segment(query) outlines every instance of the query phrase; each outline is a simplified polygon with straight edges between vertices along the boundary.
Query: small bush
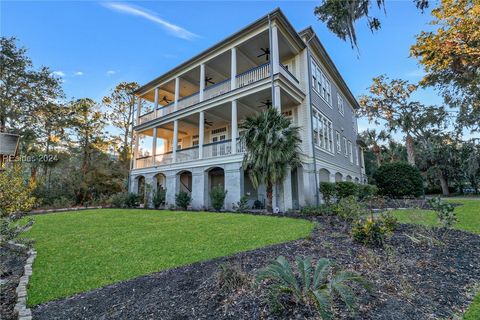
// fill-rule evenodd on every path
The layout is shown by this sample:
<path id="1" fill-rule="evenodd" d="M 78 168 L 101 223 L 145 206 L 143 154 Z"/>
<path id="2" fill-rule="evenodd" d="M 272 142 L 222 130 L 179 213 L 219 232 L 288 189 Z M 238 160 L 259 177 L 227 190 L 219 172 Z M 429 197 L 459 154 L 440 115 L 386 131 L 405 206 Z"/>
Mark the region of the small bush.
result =
<path id="1" fill-rule="evenodd" d="M 455 213 L 453 205 L 449 203 L 442 201 L 440 197 L 436 197 L 428 200 L 428 203 L 431 209 L 434 210 L 437 216 L 437 219 L 442 228 L 449 228 L 453 226 L 457 221 L 456 213 Z"/>
<path id="2" fill-rule="evenodd" d="M 218 267 L 218 271 L 216 275 L 216 281 L 217 285 L 220 290 L 229 292 L 233 292 L 240 289 L 249 283 L 248 276 L 241 270 L 239 266 L 226 264 L 222 264 Z"/>
<path id="3" fill-rule="evenodd" d="M 370 290 L 371 285 L 356 273 L 348 271 L 341 271 L 333 272 L 333 266 L 330 260 L 322 258 L 318 260 L 316 265 L 312 265 L 312 257 L 301 258 L 296 256 L 296 267 L 298 276 L 294 273 L 293 269 L 284 257 L 280 256 L 273 263 L 257 274 L 256 278 L 257 284 L 263 281 L 267 281 L 267 301 L 271 311 L 278 313 L 286 308 L 283 297 L 287 295 L 288 302 L 294 300 L 296 304 L 311 305 L 316 307 L 320 317 L 323 319 L 329 319 L 333 318 L 333 306 L 334 302 L 342 302 L 346 305 L 348 310 L 353 313 L 356 309 L 356 299 L 355 292 L 351 289 L 350 284 L 355 283 L 360 285 L 366 289 Z"/>
<path id="4" fill-rule="evenodd" d="M 330 206 L 326 204 L 321 204 L 323 205 L 315 206 L 305 206 L 301 208 L 300 213 L 305 215 L 322 216 L 326 215 L 330 215 L 332 214 L 332 210 Z"/>
<path id="5" fill-rule="evenodd" d="M 264 209 L 264 207 L 263 203 L 259 200 L 255 200 L 254 203 L 253 208 L 256 209 Z"/>
<path id="6" fill-rule="evenodd" d="M 182 191 L 180 191 L 175 197 L 176 206 L 184 210 L 186 210 L 190 204 L 191 202 L 191 197 L 189 193 Z"/>
<path id="7" fill-rule="evenodd" d="M 224 205 L 224 202 L 228 191 L 219 186 L 213 187 L 210 193 L 210 198 L 212 205 L 212 206 L 216 211 L 220 211 Z"/>
<path id="8" fill-rule="evenodd" d="M 378 193 L 378 187 L 374 185 L 366 184 L 364 185 L 357 185 L 358 191 L 358 196 L 360 200 L 362 200 L 370 198 L 376 196 Z"/>
<path id="9" fill-rule="evenodd" d="M 397 229 L 398 225 L 398 220 L 394 215 L 387 211 L 388 212 L 383 212 L 380 217 L 380 220 L 385 228 L 390 232 L 394 232 Z"/>
<path id="10" fill-rule="evenodd" d="M 126 197 L 125 200 L 125 207 L 129 208 L 133 208 L 138 207 L 140 199 L 139 195 L 135 194 L 136 193 L 129 192 Z"/>
<path id="11" fill-rule="evenodd" d="M 377 169 L 374 176 L 380 194 L 394 198 L 398 198 L 410 196 L 418 197 L 424 195 L 423 182 L 419 170 L 415 167 L 406 163 L 398 162 L 400 163 L 390 163 L 384 164 Z"/>
<path id="12" fill-rule="evenodd" d="M 245 195 L 241 197 L 240 200 L 235 207 L 235 211 L 240 212 L 245 212 L 249 209 L 248 204 L 248 196 L 245 196 Z"/>
<path id="13" fill-rule="evenodd" d="M 62 196 L 53 200 L 51 207 L 56 209 L 63 208 L 69 208 L 73 206 L 74 205 L 74 201 L 71 199 Z"/>
<path id="14" fill-rule="evenodd" d="M 333 200 L 336 196 L 336 192 L 337 192 L 335 183 L 327 182 L 321 182 L 320 185 L 320 191 L 322 195 L 323 199 L 327 205 L 331 204 Z"/>
<path id="15" fill-rule="evenodd" d="M 358 185 L 353 182 L 347 181 L 343 181 L 335 183 L 337 201 L 341 201 L 339 200 L 352 196 L 358 197 Z"/>
<path id="16" fill-rule="evenodd" d="M 111 196 L 109 201 L 112 207 L 117 208 L 124 208 L 126 205 L 127 201 L 128 193 L 120 192 L 121 193 L 117 193 Z"/>
<path id="17" fill-rule="evenodd" d="M 378 247 L 382 247 L 384 243 L 386 236 L 388 232 L 387 228 L 385 227 L 380 219 L 375 219 L 371 217 L 365 220 L 360 220 L 353 224 L 352 231 L 352 235 L 353 239 L 365 245 L 375 246 Z"/>
<path id="18" fill-rule="evenodd" d="M 166 189 L 161 187 L 159 187 L 153 196 L 152 202 L 155 209 L 158 209 L 160 206 L 165 205 L 166 195 Z"/>
<path id="19" fill-rule="evenodd" d="M 355 196 L 351 195 L 351 196 L 342 199 L 336 204 L 332 206 L 333 213 L 337 215 L 344 220 L 353 221 L 368 213 L 363 203 L 359 202 Z"/>

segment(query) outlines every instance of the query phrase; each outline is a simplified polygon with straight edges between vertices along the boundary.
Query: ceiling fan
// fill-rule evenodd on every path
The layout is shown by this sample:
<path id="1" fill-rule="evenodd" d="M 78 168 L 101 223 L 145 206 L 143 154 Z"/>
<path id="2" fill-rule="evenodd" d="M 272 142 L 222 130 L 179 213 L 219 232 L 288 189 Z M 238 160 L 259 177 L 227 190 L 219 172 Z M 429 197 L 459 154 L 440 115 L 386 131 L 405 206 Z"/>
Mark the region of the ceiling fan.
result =
<path id="1" fill-rule="evenodd" d="M 215 82 L 211 80 L 214 78 L 207 76 L 205 76 L 205 87 L 209 84 L 215 84 Z"/>
<path id="2" fill-rule="evenodd" d="M 263 108 L 263 107 L 270 108 L 272 105 L 272 101 L 269 99 L 267 99 L 259 102 L 262 104 L 259 106 L 256 107 Z"/>
<path id="3" fill-rule="evenodd" d="M 213 122 L 209 121 L 206 119 L 204 120 L 204 124 L 208 126 L 212 126 L 213 124 Z"/>
<path id="4" fill-rule="evenodd" d="M 169 99 L 165 96 L 163 96 L 162 100 L 160 101 L 162 101 L 168 104 L 169 103 L 173 101 Z"/>
<path id="5" fill-rule="evenodd" d="M 257 55 L 257 58 L 259 58 L 263 56 L 267 57 L 266 58 L 266 61 L 270 60 L 269 59 L 270 54 L 270 50 L 267 46 L 266 48 L 260 48 L 260 50 L 264 53 L 262 53 L 259 55 Z"/>

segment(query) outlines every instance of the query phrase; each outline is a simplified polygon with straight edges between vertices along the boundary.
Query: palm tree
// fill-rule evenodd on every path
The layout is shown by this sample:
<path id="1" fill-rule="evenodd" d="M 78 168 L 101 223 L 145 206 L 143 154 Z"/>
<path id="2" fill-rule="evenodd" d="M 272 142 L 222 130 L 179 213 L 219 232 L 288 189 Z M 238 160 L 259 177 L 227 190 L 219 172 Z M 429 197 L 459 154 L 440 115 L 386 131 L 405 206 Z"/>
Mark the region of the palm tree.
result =
<path id="1" fill-rule="evenodd" d="M 371 129 L 367 129 L 367 130 L 361 133 L 361 135 L 365 143 L 372 151 L 375 154 L 377 162 L 377 166 L 380 167 L 382 163 L 381 147 L 380 147 L 379 143 L 383 142 L 381 141 L 385 141 L 389 138 L 389 134 L 386 131 L 382 130 L 377 134 L 376 130 L 375 129 L 369 130 Z"/>
<path id="2" fill-rule="evenodd" d="M 245 130 L 241 134 L 242 143 L 246 146 L 246 151 L 243 162 L 243 166 L 248 173 L 251 181 L 255 188 L 262 184 L 266 185 L 267 199 L 267 210 L 272 213 L 273 186 L 283 182 L 290 167 L 297 167 L 299 164 L 299 146 L 301 142 L 299 132 L 300 128 L 292 125 L 290 120 L 285 117 L 278 111 L 274 108 L 270 108 L 265 111 L 257 115 L 246 118 L 240 127 Z"/>

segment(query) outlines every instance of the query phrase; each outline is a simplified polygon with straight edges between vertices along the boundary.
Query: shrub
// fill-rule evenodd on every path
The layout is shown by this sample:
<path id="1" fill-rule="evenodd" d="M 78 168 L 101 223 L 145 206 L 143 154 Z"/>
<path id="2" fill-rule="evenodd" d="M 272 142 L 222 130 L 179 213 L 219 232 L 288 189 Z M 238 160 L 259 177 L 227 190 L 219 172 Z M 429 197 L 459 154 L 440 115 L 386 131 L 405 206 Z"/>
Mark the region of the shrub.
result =
<path id="1" fill-rule="evenodd" d="M 218 271 L 216 274 L 216 282 L 219 289 L 225 291 L 230 292 L 235 291 L 245 286 L 248 282 L 248 276 L 241 270 L 239 266 L 227 264 L 222 264 L 218 267 Z"/>
<path id="2" fill-rule="evenodd" d="M 306 257 L 304 258 L 296 257 L 296 264 L 298 275 L 297 277 L 292 268 L 283 256 L 280 256 L 271 264 L 257 274 L 256 279 L 257 283 L 267 280 L 268 300 L 269 307 L 273 311 L 282 311 L 285 307 L 281 298 L 286 294 L 297 303 L 312 305 L 316 306 L 318 312 L 323 319 L 331 319 L 333 316 L 332 308 L 333 301 L 342 301 L 347 307 L 349 311 L 354 312 L 356 308 L 355 295 L 349 284 L 354 282 L 369 290 L 371 285 L 360 276 L 353 272 L 345 271 L 339 271 L 332 274 L 332 263 L 327 259 L 322 258 L 317 261 L 317 264 L 312 266 L 312 257 Z"/>
<path id="3" fill-rule="evenodd" d="M 34 222 L 32 218 L 28 219 L 27 223 L 18 223 L 18 220 L 22 217 L 19 215 L 11 215 L 7 217 L 0 216 L 0 248 L 2 248 L 10 241 L 14 241 L 17 243 L 22 243 L 28 246 L 32 245 L 32 240 L 20 236 L 31 228 Z M 0 208 L 0 214 L 3 212 Z"/>
<path id="4" fill-rule="evenodd" d="M 32 195 L 36 184 L 32 181 L 26 182 L 24 178 L 22 169 L 20 165 L 14 165 L 5 168 L 5 171 L 0 172 L 0 205 L 2 217 L 21 212 L 29 212 L 33 207 L 36 200 Z"/>
<path id="5" fill-rule="evenodd" d="M 127 200 L 128 194 L 123 192 L 119 192 L 121 193 L 117 193 L 111 196 L 109 201 L 112 207 L 117 208 L 121 208 L 125 207 Z"/>
<path id="6" fill-rule="evenodd" d="M 191 202 L 191 198 L 190 194 L 184 191 L 180 191 L 175 197 L 176 206 L 184 210 L 186 210 L 190 204 Z"/>
<path id="7" fill-rule="evenodd" d="M 431 209 L 435 211 L 438 221 L 442 228 L 449 228 L 453 226 L 457 221 L 456 213 L 455 213 L 453 205 L 449 203 L 442 201 L 440 197 L 436 197 L 428 200 L 428 203 Z"/>
<path id="8" fill-rule="evenodd" d="M 135 194 L 136 193 L 129 192 L 126 197 L 125 200 L 125 207 L 129 208 L 133 208 L 138 207 L 140 199 L 139 195 Z"/>
<path id="9" fill-rule="evenodd" d="M 333 200 L 336 196 L 336 187 L 335 183 L 327 182 L 321 182 L 320 185 L 320 191 L 323 197 L 323 199 L 327 205 L 331 204 Z"/>
<path id="10" fill-rule="evenodd" d="M 398 225 L 398 220 L 394 215 L 387 211 L 388 212 L 383 212 L 380 217 L 380 220 L 385 228 L 390 232 L 394 232 L 397 229 Z"/>
<path id="11" fill-rule="evenodd" d="M 152 200 L 153 205 L 155 209 L 158 209 L 160 206 L 165 205 L 166 195 L 166 189 L 161 187 L 159 187 L 155 193 Z"/>
<path id="12" fill-rule="evenodd" d="M 353 239 L 365 245 L 375 246 L 379 247 L 383 246 L 386 236 L 388 231 L 380 220 L 371 217 L 365 220 L 360 220 L 353 224 L 352 231 L 352 235 Z"/>
<path id="13" fill-rule="evenodd" d="M 73 200 L 66 197 L 61 196 L 53 200 L 51 207 L 56 209 L 61 208 L 68 208 L 73 206 L 74 205 L 74 201 Z"/>
<path id="14" fill-rule="evenodd" d="M 248 210 L 249 209 L 248 204 L 248 196 L 245 196 L 245 195 L 241 197 L 240 200 L 235 207 L 235 211 L 240 212 L 244 212 Z"/>
<path id="15" fill-rule="evenodd" d="M 399 198 L 409 196 L 413 196 L 418 197 L 424 194 L 422 178 L 418 169 L 409 164 L 400 162 L 401 163 L 390 163 L 384 164 L 377 169 L 374 176 L 380 194 L 394 198 Z"/>
<path id="16" fill-rule="evenodd" d="M 300 213 L 306 215 L 321 216 L 326 215 L 330 215 L 332 214 L 332 210 L 330 206 L 326 204 L 321 204 L 323 205 L 315 206 L 305 206 L 301 208 Z"/>
<path id="17" fill-rule="evenodd" d="M 336 196 L 338 201 L 345 198 L 352 196 L 358 196 L 358 189 L 357 185 L 353 182 L 347 181 L 340 181 L 342 182 L 338 182 L 335 184 L 336 192 Z"/>
<path id="18" fill-rule="evenodd" d="M 228 191 L 219 186 L 213 187 L 210 193 L 210 198 L 212 205 L 212 206 L 216 211 L 220 211 L 224 205 L 225 198 L 227 194 Z"/>
<path id="19" fill-rule="evenodd" d="M 337 215 L 341 218 L 345 220 L 351 221 L 359 218 L 368 213 L 363 203 L 359 202 L 355 196 L 352 195 L 342 199 L 336 204 L 332 206 L 333 213 Z"/>
<path id="20" fill-rule="evenodd" d="M 264 207 L 263 203 L 259 200 L 255 200 L 254 203 L 253 208 L 256 209 L 264 209 Z"/>
<path id="21" fill-rule="evenodd" d="M 357 185 L 358 191 L 358 196 L 360 200 L 363 200 L 372 197 L 376 196 L 378 193 L 378 187 L 374 185 L 366 184 L 364 185 Z"/>

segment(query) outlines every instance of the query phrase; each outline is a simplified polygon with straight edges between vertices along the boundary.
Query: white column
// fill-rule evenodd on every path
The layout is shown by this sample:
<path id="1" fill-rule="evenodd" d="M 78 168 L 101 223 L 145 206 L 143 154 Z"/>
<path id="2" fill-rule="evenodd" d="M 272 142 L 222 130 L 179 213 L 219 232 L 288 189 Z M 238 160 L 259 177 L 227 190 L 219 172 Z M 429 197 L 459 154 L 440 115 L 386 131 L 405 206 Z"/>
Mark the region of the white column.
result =
<path id="1" fill-rule="evenodd" d="M 231 153 L 234 154 L 237 152 L 237 133 L 238 129 L 237 110 L 237 101 L 233 99 L 231 107 L 231 149 L 232 147 Z"/>
<path id="2" fill-rule="evenodd" d="M 159 90 L 157 86 L 154 91 L 154 117 L 157 118 L 158 100 L 158 96 Z"/>
<path id="3" fill-rule="evenodd" d="M 204 96 L 205 78 L 205 66 L 206 65 L 202 64 L 200 66 L 200 86 L 199 97 L 199 101 L 203 101 Z"/>
<path id="4" fill-rule="evenodd" d="M 177 77 L 175 79 L 175 84 L 174 101 L 174 109 L 177 110 L 179 97 L 180 89 L 180 79 L 181 78 Z"/>
<path id="5" fill-rule="evenodd" d="M 138 98 L 137 105 L 137 119 L 136 124 L 138 125 L 139 123 L 140 125 L 139 120 L 141 114 L 142 100 L 139 96 Z"/>
<path id="6" fill-rule="evenodd" d="M 204 115 L 204 111 L 201 111 L 199 114 L 199 159 L 202 159 L 203 157 L 203 153 L 204 135 L 204 126 L 205 120 Z"/>
<path id="7" fill-rule="evenodd" d="M 291 176 L 291 170 L 290 166 L 287 170 L 287 173 L 284 181 L 283 182 L 283 189 L 284 211 L 290 210 L 293 209 L 292 187 Z"/>
<path id="8" fill-rule="evenodd" d="M 237 66 L 237 57 L 236 53 L 237 49 L 235 47 L 231 49 L 231 90 L 233 90 L 236 88 L 236 84 Z"/>
<path id="9" fill-rule="evenodd" d="M 279 68 L 280 64 L 279 57 L 278 36 L 278 29 L 276 25 L 272 25 L 272 34 L 271 45 L 272 47 L 270 51 L 271 52 L 271 56 L 273 67 L 273 74 L 275 74 L 279 73 Z"/>
<path id="10" fill-rule="evenodd" d="M 280 86 L 276 85 L 274 85 L 274 108 L 278 110 L 279 111 L 281 111 L 281 91 Z"/>
<path id="11" fill-rule="evenodd" d="M 173 143 L 172 150 L 173 162 L 176 162 L 176 156 L 178 141 L 178 120 L 175 120 L 174 123 Z"/>
<path id="12" fill-rule="evenodd" d="M 134 157 L 134 168 L 138 167 L 137 166 L 137 161 L 139 149 L 139 133 L 136 133 L 135 136 L 135 140 Z"/>
<path id="13" fill-rule="evenodd" d="M 152 150 L 152 162 L 154 166 L 155 164 L 155 158 L 157 147 L 157 127 L 154 127 L 153 129 L 153 133 Z"/>

